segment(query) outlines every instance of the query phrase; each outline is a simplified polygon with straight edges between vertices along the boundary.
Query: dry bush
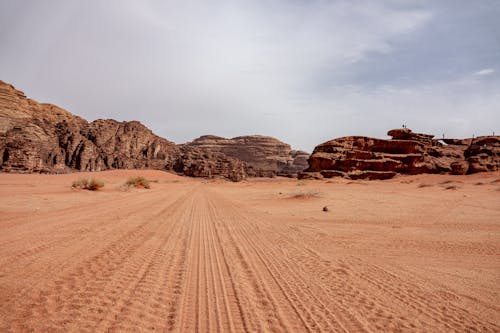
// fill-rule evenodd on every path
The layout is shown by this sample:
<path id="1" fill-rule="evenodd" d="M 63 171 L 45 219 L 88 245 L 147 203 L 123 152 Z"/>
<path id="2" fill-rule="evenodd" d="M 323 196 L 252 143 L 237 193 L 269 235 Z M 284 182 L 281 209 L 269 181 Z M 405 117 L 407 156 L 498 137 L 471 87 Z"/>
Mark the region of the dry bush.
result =
<path id="1" fill-rule="evenodd" d="M 296 193 L 291 196 L 291 198 L 298 199 L 306 199 L 319 197 L 321 196 L 321 192 L 314 190 L 313 191 L 301 192 Z"/>
<path id="2" fill-rule="evenodd" d="M 455 185 L 450 185 L 443 187 L 447 190 L 455 190 L 459 188 Z"/>
<path id="3" fill-rule="evenodd" d="M 141 176 L 137 176 L 135 177 L 130 177 L 126 182 L 124 185 L 127 187 L 143 188 L 148 189 L 150 188 L 150 183 L 145 177 Z"/>
<path id="4" fill-rule="evenodd" d="M 302 186 L 306 185 L 306 182 L 302 180 L 298 180 L 296 185 L 298 186 Z"/>
<path id="5" fill-rule="evenodd" d="M 478 182 L 474 183 L 474 185 L 484 185 L 484 183 L 482 182 Z"/>
<path id="6" fill-rule="evenodd" d="M 441 185 L 449 184 L 455 182 L 452 180 L 446 180 L 439 183 Z"/>
<path id="7" fill-rule="evenodd" d="M 104 182 L 98 179 L 94 178 L 81 178 L 77 180 L 75 180 L 72 184 L 72 188 L 86 189 L 87 190 L 96 191 L 103 187 L 104 187 Z"/>
<path id="8" fill-rule="evenodd" d="M 350 181 L 345 184 L 348 185 L 353 184 L 364 185 L 368 185 L 368 183 L 366 182 L 359 181 L 357 180 L 353 180 L 355 181 Z"/>
<path id="9" fill-rule="evenodd" d="M 418 185 L 418 188 L 422 188 L 434 186 L 431 184 L 422 183 Z"/>

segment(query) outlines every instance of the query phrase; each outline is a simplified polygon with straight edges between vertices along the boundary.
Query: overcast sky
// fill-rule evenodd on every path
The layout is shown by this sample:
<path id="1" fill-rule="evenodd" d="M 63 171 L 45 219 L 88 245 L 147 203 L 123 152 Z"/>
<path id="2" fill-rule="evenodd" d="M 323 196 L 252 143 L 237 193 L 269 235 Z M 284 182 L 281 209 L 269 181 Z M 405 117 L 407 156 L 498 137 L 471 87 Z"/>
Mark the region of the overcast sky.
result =
<path id="1" fill-rule="evenodd" d="M 469 137 L 500 132 L 500 0 L 410 0 L 364 1 L 348 0 L 188 1 L 120 0 L 96 1 L 46 0 L 42 1 L 0 0 L 0 79 L 12 84 L 40 102 L 51 102 L 87 119 L 112 118 L 119 120 L 139 120 L 158 134 L 177 143 L 185 142 L 206 133 L 230 137 L 252 134 L 270 135 L 291 144 L 295 148 L 310 151 L 321 142 L 345 135 L 365 135 L 385 138 L 387 130 L 404 124 L 416 131 L 451 137 Z"/>

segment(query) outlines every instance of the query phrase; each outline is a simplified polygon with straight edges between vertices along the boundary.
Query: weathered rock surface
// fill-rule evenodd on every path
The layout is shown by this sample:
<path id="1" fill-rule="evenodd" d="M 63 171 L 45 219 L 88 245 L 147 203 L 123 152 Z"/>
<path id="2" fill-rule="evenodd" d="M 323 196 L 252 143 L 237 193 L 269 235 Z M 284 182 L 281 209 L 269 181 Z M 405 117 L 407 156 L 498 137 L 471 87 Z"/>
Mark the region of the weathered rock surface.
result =
<path id="1" fill-rule="evenodd" d="M 500 170 L 500 136 L 490 136 L 486 137 L 482 137 L 472 140 L 472 143 L 467 148 L 464 153 L 466 160 L 468 163 L 468 168 L 467 172 L 471 173 L 493 171 Z"/>
<path id="2" fill-rule="evenodd" d="M 396 129 L 387 132 L 393 138 L 389 140 L 357 136 L 343 137 L 326 142 L 317 146 L 308 161 L 309 167 L 305 172 L 299 173 L 299 178 L 318 178 L 318 172 L 324 179 L 338 176 L 353 179 L 387 179 L 399 174 L 440 173 L 465 174 L 486 171 L 500 170 L 500 140 L 499 136 L 483 137 L 472 139 L 453 139 L 435 140 L 432 135 L 413 133 L 410 129 L 404 128 Z"/>
<path id="3" fill-rule="evenodd" d="M 173 170 L 191 176 L 214 177 L 225 177 L 236 181 L 247 177 L 247 166 L 241 161 L 224 155 L 182 145 L 177 145 L 156 135 L 146 127 L 137 121 L 125 122 L 118 122 L 114 120 L 97 120 L 90 123 L 85 120 L 51 104 L 42 104 L 28 98 L 13 86 L 0 81 L 0 171 L 9 172 L 48 172 L 97 171 L 118 168 L 143 168 Z"/>
<path id="4" fill-rule="evenodd" d="M 252 169 L 248 172 L 255 176 L 266 176 L 266 177 L 278 175 L 292 176 L 307 168 L 307 159 L 309 155 L 305 152 L 292 150 L 289 145 L 271 137 L 258 135 L 236 137 L 231 139 L 221 137 L 212 135 L 205 135 L 194 140 L 186 145 L 215 153 L 222 153 L 229 156 L 243 161 Z"/>
<path id="5" fill-rule="evenodd" d="M 236 182 L 245 179 L 249 174 L 249 168 L 244 162 L 227 156 L 221 153 L 206 151 L 183 145 L 180 148 L 181 153 L 179 158 L 176 161 L 173 167 L 173 170 L 184 175 L 195 177 L 203 177 L 212 178 L 222 176 L 228 179 Z"/>

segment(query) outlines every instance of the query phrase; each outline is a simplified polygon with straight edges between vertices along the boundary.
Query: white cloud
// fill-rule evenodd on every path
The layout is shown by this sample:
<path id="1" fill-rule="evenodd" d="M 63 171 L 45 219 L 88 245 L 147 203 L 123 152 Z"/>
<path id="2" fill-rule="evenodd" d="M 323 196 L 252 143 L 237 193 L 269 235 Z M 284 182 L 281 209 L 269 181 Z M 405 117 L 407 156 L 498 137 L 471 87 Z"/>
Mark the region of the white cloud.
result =
<path id="1" fill-rule="evenodd" d="M 475 75 L 479 75 L 483 76 L 486 75 L 490 75 L 494 73 L 495 73 L 495 69 L 491 68 L 485 68 L 487 69 L 483 69 L 479 71 L 475 72 Z"/>

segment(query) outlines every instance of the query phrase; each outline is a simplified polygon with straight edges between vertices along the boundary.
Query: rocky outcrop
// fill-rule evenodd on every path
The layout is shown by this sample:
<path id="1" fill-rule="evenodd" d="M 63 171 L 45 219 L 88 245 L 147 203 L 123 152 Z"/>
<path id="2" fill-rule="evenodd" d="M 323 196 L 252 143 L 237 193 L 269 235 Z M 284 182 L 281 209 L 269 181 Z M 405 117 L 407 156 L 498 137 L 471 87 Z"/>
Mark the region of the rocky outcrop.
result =
<path id="1" fill-rule="evenodd" d="M 194 177 L 200 177 L 213 178 L 221 175 L 228 179 L 236 182 L 245 179 L 249 174 L 249 168 L 245 163 L 237 159 L 232 158 L 220 153 L 209 152 L 186 146 L 182 146 L 180 156 L 176 161 L 173 167 L 173 170 L 181 174 Z"/>
<path id="2" fill-rule="evenodd" d="M 76 160 L 78 155 L 79 162 L 86 163 L 81 159 L 96 154 L 95 147 L 86 139 L 80 135 L 79 130 L 88 124 L 85 120 L 51 104 L 42 104 L 25 97 L 24 93 L 5 83 L 0 81 L 0 152 L 2 156 L 0 167 L 3 171 L 45 172 L 54 171 L 68 171 L 66 151 L 59 144 L 59 134 L 67 133 L 68 139 L 67 145 L 73 148 L 71 156 Z M 78 149 L 78 154 L 73 153 Z"/>
<path id="3" fill-rule="evenodd" d="M 247 176 L 247 167 L 243 162 L 220 153 L 215 153 L 173 143 L 156 135 L 146 127 L 137 121 L 125 122 L 118 122 L 114 120 L 97 120 L 90 123 L 85 120 L 51 104 L 43 104 L 27 98 L 24 93 L 0 80 L 0 172 L 47 172 L 96 171 L 121 168 L 141 168 L 173 170 L 189 176 L 222 177 L 237 181 Z"/>
<path id="4" fill-rule="evenodd" d="M 395 129 L 387 133 L 393 138 L 389 140 L 357 136 L 343 137 L 326 142 L 316 147 L 308 161 L 309 167 L 305 172 L 299 173 L 299 178 L 317 178 L 320 174 L 324 179 L 339 176 L 354 179 L 387 179 L 399 174 L 442 173 L 462 174 L 496 170 L 500 170 L 500 142 L 499 137 L 482 137 L 474 139 L 455 139 L 435 140 L 432 135 L 413 133 L 410 129 Z"/>
<path id="5" fill-rule="evenodd" d="M 292 176 L 307 168 L 307 159 L 309 155 L 302 151 L 293 151 L 289 145 L 271 137 L 258 135 L 236 137 L 231 139 L 221 137 L 212 135 L 205 135 L 194 140 L 185 145 L 216 153 L 222 153 L 228 156 L 244 161 L 250 168 L 249 173 L 255 176 L 272 176 L 279 175 Z"/>
<path id="6" fill-rule="evenodd" d="M 468 168 L 467 172 L 471 173 L 493 171 L 500 170 L 500 136 L 489 136 L 487 137 L 481 137 L 474 139 L 464 152 L 465 157 L 468 164 Z"/>

